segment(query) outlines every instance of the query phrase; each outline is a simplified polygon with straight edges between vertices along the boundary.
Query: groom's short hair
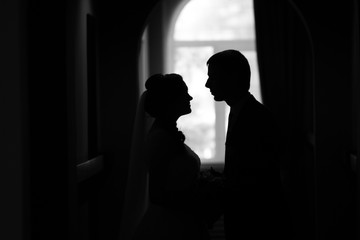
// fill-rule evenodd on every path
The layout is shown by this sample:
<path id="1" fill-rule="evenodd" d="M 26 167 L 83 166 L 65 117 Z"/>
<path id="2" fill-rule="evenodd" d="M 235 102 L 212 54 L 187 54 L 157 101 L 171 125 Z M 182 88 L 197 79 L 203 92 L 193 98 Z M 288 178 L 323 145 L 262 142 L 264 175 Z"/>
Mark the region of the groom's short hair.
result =
<path id="1" fill-rule="evenodd" d="M 236 50 L 231 49 L 229 50 L 222 51 L 215 54 L 208 59 L 207 63 L 208 67 L 210 65 L 214 66 L 222 71 L 227 76 L 234 76 L 229 78 L 224 78 L 224 80 L 229 81 L 229 85 L 238 87 L 245 90 L 249 90 L 250 86 L 250 81 L 251 73 L 250 66 L 247 60 L 243 54 Z"/>

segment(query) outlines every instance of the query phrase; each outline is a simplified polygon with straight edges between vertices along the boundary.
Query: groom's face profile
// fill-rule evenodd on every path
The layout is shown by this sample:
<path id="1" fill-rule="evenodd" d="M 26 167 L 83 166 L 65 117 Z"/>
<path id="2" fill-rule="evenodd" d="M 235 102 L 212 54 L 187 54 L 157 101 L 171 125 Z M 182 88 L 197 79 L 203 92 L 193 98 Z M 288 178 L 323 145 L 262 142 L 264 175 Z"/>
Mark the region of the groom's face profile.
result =
<path id="1" fill-rule="evenodd" d="M 226 84 L 224 84 L 224 76 L 225 78 L 223 71 L 219 68 L 209 63 L 208 68 L 208 78 L 205 87 L 209 88 L 210 91 L 213 96 L 215 101 L 224 101 L 226 98 Z"/>

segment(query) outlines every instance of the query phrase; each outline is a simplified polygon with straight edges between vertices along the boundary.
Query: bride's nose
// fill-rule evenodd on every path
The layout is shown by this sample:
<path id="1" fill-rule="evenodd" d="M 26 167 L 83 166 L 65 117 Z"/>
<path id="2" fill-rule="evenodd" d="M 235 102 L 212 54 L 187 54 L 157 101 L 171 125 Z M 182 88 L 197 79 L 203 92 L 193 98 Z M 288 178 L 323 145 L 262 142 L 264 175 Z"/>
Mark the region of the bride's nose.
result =
<path id="1" fill-rule="evenodd" d="M 210 88 L 210 78 L 208 78 L 205 84 L 205 87 Z"/>
<path id="2" fill-rule="evenodd" d="M 189 93 L 188 96 L 189 101 L 193 100 L 193 98 Z"/>

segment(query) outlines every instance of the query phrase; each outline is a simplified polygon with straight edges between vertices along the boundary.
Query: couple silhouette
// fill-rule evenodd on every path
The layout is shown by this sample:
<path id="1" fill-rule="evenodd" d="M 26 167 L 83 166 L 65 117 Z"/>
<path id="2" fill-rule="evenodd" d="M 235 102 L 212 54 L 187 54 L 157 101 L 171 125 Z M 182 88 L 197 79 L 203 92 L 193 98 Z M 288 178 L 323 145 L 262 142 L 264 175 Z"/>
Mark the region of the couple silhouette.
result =
<path id="1" fill-rule="evenodd" d="M 288 221 L 280 174 L 279 159 L 279 135 L 276 124 L 269 110 L 255 99 L 249 92 L 250 82 L 250 67 L 246 58 L 238 50 L 226 50 L 213 55 L 207 60 L 208 78 L 205 87 L 209 89 L 215 101 L 225 101 L 230 107 L 230 112 L 225 147 L 225 162 L 224 171 L 221 178 L 217 178 L 215 185 L 212 178 L 204 184 L 208 180 L 201 176 L 199 156 L 184 143 L 185 136 L 177 127 L 177 121 L 179 117 L 191 113 L 191 107 L 190 103 L 193 98 L 189 95 L 187 86 L 180 75 L 174 73 L 165 75 L 157 74 L 150 77 L 146 82 L 145 87 L 144 109 L 154 120 L 146 139 L 144 153 L 149 179 L 149 205 L 137 228 L 134 239 L 210 239 L 208 228 L 213 223 L 222 215 L 224 216 L 224 229 L 226 239 L 289 239 L 288 232 Z"/>

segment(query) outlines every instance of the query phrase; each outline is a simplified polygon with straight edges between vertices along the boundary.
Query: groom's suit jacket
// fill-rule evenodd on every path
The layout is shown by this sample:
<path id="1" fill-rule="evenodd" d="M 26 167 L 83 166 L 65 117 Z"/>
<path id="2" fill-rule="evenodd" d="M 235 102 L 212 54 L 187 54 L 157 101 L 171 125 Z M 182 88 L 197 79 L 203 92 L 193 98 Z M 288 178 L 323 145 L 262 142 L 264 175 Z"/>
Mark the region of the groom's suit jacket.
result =
<path id="1" fill-rule="evenodd" d="M 278 236 L 281 226 L 282 228 L 284 198 L 281 183 L 278 154 L 280 141 L 278 129 L 272 116 L 268 109 L 260 103 L 251 95 L 237 109 L 232 108 L 230 112 L 228 128 L 225 146 L 225 168 L 224 170 L 226 181 L 225 215 L 224 216 L 227 239 L 236 238 L 240 236 L 247 237 L 244 239 L 258 239 L 263 237 Z"/>

